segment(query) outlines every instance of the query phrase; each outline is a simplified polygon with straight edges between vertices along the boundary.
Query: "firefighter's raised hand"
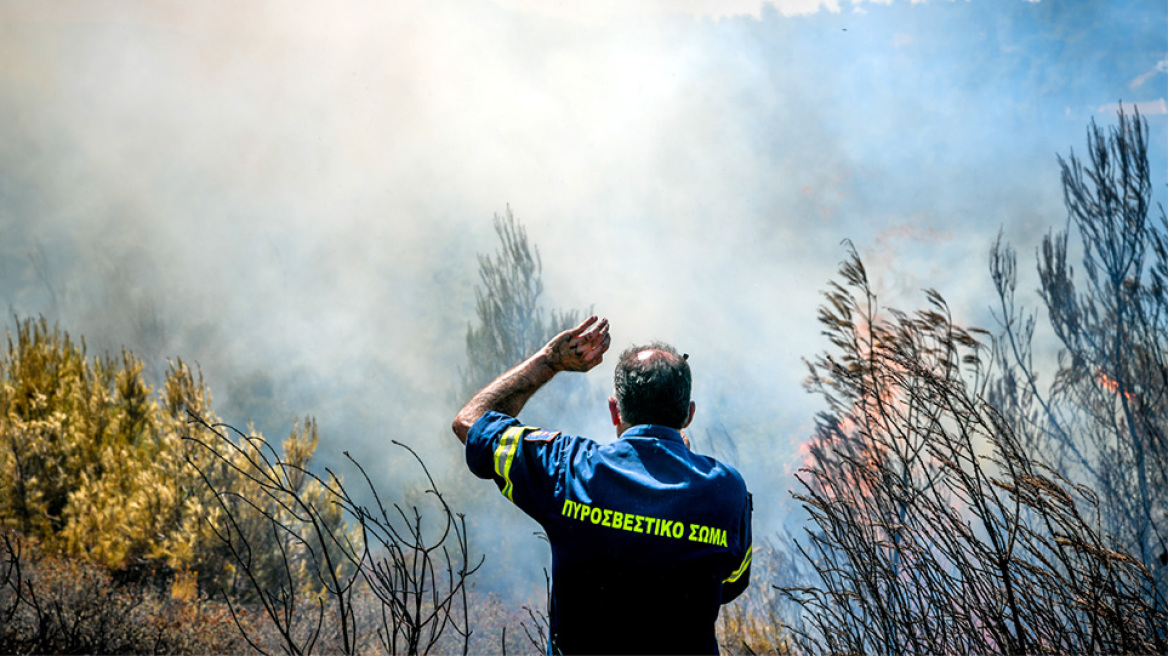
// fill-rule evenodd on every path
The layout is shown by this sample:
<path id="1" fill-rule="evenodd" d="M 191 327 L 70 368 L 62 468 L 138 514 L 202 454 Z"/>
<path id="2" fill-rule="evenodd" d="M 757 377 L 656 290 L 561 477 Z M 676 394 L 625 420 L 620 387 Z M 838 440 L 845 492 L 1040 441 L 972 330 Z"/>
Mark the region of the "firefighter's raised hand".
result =
<path id="1" fill-rule="evenodd" d="M 586 372 L 600 364 L 611 342 L 608 320 L 592 316 L 574 328 L 563 332 L 552 339 L 545 347 L 545 353 L 549 366 L 556 371 L 571 371 Z"/>

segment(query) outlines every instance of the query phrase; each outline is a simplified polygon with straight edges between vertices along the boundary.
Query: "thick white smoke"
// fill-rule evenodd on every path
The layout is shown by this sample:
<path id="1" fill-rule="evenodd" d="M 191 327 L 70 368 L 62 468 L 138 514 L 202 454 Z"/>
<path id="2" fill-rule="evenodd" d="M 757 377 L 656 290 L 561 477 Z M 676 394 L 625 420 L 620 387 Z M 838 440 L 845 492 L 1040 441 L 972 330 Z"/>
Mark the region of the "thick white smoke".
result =
<path id="1" fill-rule="evenodd" d="M 1011 0 L 913 3 L 751 2 L 570 3 L 470 0 L 393 3 L 347 0 L 327 3 L 7 2 L 0 6 L 0 289 L 11 316 L 44 314 L 99 350 L 129 346 L 159 371 L 170 356 L 201 363 L 223 419 L 281 438 L 297 414 L 312 413 L 322 428 L 319 462 L 335 466 L 346 448 L 391 486 L 403 485 L 389 438 L 410 442 L 430 461 L 458 468 L 458 445 L 448 431 L 477 275 L 476 254 L 494 250 L 491 216 L 510 206 L 542 253 L 548 307 L 594 308 L 613 322 L 614 348 L 660 338 L 691 354 L 699 411 L 694 432 L 724 429 L 736 437 L 764 534 L 784 522 L 789 474 L 819 403 L 801 390 L 802 359 L 823 348 L 815 321 L 819 294 L 844 254 L 841 239 L 854 241 L 887 303 L 912 308 L 928 286 L 950 298 L 960 321 L 989 324 L 988 246 L 1001 225 L 1024 259 L 1048 227 L 1063 222 L 1055 154 L 1081 148 L 1088 121 L 1113 122 L 1109 102 L 1139 103 L 1151 123 L 1155 187 L 1164 189 L 1167 8 L 1156 0 L 1109 3 L 1033 3 Z M 610 438 L 605 408 L 560 429 Z M 590 377 L 602 399 L 612 371 L 609 363 Z"/>

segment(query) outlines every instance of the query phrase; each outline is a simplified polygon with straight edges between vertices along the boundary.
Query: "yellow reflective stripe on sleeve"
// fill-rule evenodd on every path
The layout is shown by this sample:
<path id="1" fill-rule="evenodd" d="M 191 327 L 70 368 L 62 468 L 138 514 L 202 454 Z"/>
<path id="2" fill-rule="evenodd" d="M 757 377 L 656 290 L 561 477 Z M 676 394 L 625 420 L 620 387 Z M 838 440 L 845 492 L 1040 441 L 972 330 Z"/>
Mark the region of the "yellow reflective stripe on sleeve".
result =
<path id="1" fill-rule="evenodd" d="M 511 467 L 521 438 L 526 427 L 517 426 L 506 429 L 500 439 L 494 454 L 496 474 L 503 478 L 505 484 L 501 491 L 503 495 L 513 502 L 512 493 L 512 483 L 509 476 Z"/>
<path id="2" fill-rule="evenodd" d="M 735 583 L 746 572 L 750 565 L 752 560 L 752 545 L 747 550 L 741 565 L 728 578 L 724 580 L 724 583 Z"/>

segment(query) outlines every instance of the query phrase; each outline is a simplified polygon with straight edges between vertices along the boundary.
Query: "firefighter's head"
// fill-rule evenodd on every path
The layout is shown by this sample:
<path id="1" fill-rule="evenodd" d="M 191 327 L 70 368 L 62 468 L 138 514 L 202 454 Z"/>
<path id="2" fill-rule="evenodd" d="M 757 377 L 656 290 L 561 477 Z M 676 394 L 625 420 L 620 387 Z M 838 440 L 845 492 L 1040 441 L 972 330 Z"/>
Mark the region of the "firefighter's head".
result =
<path id="1" fill-rule="evenodd" d="M 686 355 L 680 355 L 671 345 L 655 342 L 648 345 L 631 347 L 622 353 L 615 369 L 614 380 L 614 397 L 609 400 L 614 425 L 618 426 L 618 434 L 630 427 L 643 424 L 655 424 L 680 430 L 688 425 L 693 418 L 694 406 L 690 399 L 692 378 Z"/>

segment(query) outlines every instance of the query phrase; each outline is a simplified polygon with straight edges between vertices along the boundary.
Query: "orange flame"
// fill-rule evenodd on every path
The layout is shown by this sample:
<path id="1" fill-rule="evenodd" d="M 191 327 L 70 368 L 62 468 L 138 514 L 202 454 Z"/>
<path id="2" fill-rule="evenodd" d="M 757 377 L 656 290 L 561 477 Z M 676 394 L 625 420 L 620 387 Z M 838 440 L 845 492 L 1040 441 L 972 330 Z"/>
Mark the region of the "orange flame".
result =
<path id="1" fill-rule="evenodd" d="M 1115 395 L 1120 395 L 1120 385 L 1118 381 L 1110 377 L 1101 368 L 1097 370 L 1096 379 L 1100 386 Z M 1123 396 L 1130 401 L 1134 400 L 1135 396 L 1133 392 L 1129 391 L 1124 391 Z"/>

